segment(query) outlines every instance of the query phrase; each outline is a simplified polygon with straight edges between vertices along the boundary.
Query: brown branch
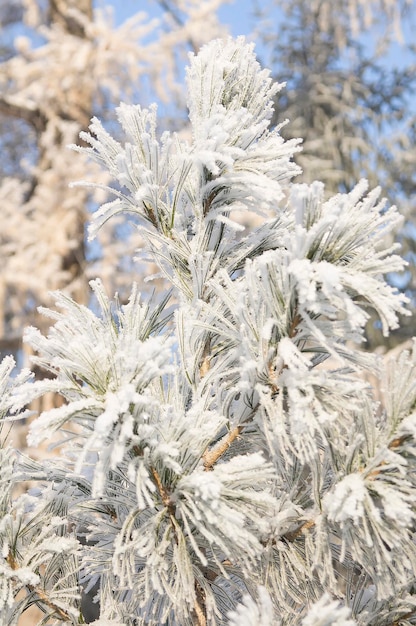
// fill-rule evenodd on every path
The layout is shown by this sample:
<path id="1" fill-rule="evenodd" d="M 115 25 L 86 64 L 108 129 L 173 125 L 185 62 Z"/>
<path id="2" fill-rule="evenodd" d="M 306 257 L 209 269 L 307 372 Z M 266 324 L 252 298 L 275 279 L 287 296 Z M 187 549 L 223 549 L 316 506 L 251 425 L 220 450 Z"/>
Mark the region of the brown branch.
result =
<path id="1" fill-rule="evenodd" d="M 202 361 L 199 370 L 201 379 L 206 376 L 206 375 L 209 371 L 210 367 L 210 358 L 209 356 L 205 356 Z"/>
<path id="2" fill-rule="evenodd" d="M 168 492 L 164 486 L 158 473 L 155 468 L 151 467 L 150 470 L 155 481 L 160 495 L 163 503 L 164 504 L 169 515 L 170 522 L 173 533 L 174 539 L 177 546 L 179 543 L 178 533 L 176 528 L 177 524 L 176 517 L 175 519 L 176 508 L 171 500 Z"/>
<path id="3" fill-rule="evenodd" d="M 157 471 L 154 467 L 151 467 L 150 470 L 156 484 L 163 503 L 168 510 L 170 514 L 174 514 L 175 508 L 171 500 L 168 492 L 162 483 L 161 479 Z"/>
<path id="4" fill-rule="evenodd" d="M 407 435 L 403 435 L 392 440 L 388 446 L 389 450 L 393 450 L 397 448 L 408 439 L 412 437 L 408 433 Z"/>
<path id="5" fill-rule="evenodd" d="M 175 506 L 172 502 L 169 494 L 162 482 L 157 470 L 152 466 L 150 470 L 156 484 L 163 503 L 166 507 L 169 514 L 174 535 L 177 545 L 178 543 L 178 539 L 175 518 Z M 206 626 L 207 624 L 205 610 L 205 599 L 203 590 L 195 580 L 196 596 L 193 612 L 196 619 L 196 626 Z"/>
<path id="6" fill-rule="evenodd" d="M 136 444 L 134 446 L 133 444 L 132 450 L 135 456 L 138 457 L 142 457 L 143 455 L 143 449 Z"/>
<path id="7" fill-rule="evenodd" d="M 295 337 L 298 331 L 298 327 L 302 319 L 299 313 L 297 312 L 296 312 L 291 322 L 289 329 L 289 337 L 291 338 Z"/>
<path id="8" fill-rule="evenodd" d="M 211 582 L 213 582 L 217 579 L 218 575 L 218 573 L 208 567 L 200 567 L 202 573 L 205 579 Z"/>
<path id="9" fill-rule="evenodd" d="M 216 197 L 217 193 L 216 191 L 212 191 L 203 201 L 203 214 L 205 218 L 209 212 L 211 208 L 212 203 Z"/>
<path id="10" fill-rule="evenodd" d="M 299 537 L 303 534 L 307 534 L 305 533 L 316 525 L 314 520 L 308 520 L 301 524 L 296 530 L 289 532 L 284 535 L 283 534 L 283 538 L 291 542 L 298 538 Z"/>
<path id="11" fill-rule="evenodd" d="M 233 441 L 237 439 L 244 427 L 242 424 L 236 427 L 225 436 L 223 438 L 215 448 L 206 451 L 203 456 L 203 462 L 205 471 L 211 470 L 213 466 L 222 455 L 226 452 L 233 442 Z"/>
<path id="12" fill-rule="evenodd" d="M 287 369 L 286 363 L 278 372 L 276 369 L 272 359 L 267 365 L 268 379 L 272 393 L 274 398 L 279 392 L 279 388 L 277 384 L 277 380 L 279 376 L 283 370 Z M 291 340 L 297 335 L 298 331 L 298 327 L 302 319 L 301 315 L 297 312 L 296 312 L 291 321 L 288 330 L 288 336 Z"/>
<path id="13" fill-rule="evenodd" d="M 145 210 L 145 216 L 148 220 L 154 227 L 157 231 L 159 231 L 158 222 L 155 212 L 152 206 L 148 206 L 146 202 L 142 202 Z"/>
<path id="14" fill-rule="evenodd" d="M 415 609 L 411 611 L 402 616 L 397 620 L 394 621 L 392 625 L 393 626 L 400 626 L 403 620 L 407 620 L 410 618 L 415 616 L 416 614 L 416 609 Z"/>
<path id="15" fill-rule="evenodd" d="M 17 103 L 6 97 L 2 96 L 0 99 L 0 113 L 9 117 L 12 117 L 23 120 L 33 127 L 38 132 L 43 132 L 47 125 L 47 118 L 37 107 L 31 108 Z"/>
<path id="16" fill-rule="evenodd" d="M 199 368 L 199 373 L 201 379 L 207 374 L 210 368 L 210 364 L 211 358 L 210 354 L 211 348 L 211 338 L 209 337 L 206 341 L 203 350 L 201 362 Z"/>
<path id="17" fill-rule="evenodd" d="M 57 24 L 67 33 L 71 35 L 83 39 L 87 39 L 84 25 L 77 14 L 77 12 L 84 16 L 89 20 L 92 20 L 92 0 L 77 0 L 77 2 L 69 3 L 67 1 L 57 0 L 49 0 L 49 19 L 51 23 Z"/>
<path id="18" fill-rule="evenodd" d="M 206 618 L 205 601 L 205 595 L 203 590 L 201 586 L 195 581 L 196 598 L 195 600 L 193 612 L 196 619 L 196 626 L 206 626 L 207 622 Z"/>

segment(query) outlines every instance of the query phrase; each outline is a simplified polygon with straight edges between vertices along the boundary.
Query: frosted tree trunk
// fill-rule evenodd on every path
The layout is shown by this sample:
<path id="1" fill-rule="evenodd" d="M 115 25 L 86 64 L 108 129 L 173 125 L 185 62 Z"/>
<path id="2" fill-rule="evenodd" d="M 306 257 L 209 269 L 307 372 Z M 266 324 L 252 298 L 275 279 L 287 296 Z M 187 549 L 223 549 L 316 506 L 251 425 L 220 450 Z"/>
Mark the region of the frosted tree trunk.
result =
<path id="1" fill-rule="evenodd" d="M 21 96 L 6 93 L 0 97 L 0 113 L 23 120 L 34 130 L 37 147 L 37 160 L 30 179 L 22 188 L 21 195 L 15 198 L 16 228 L 16 242 L 10 241 L 9 246 L 15 258 L 21 253 L 19 245 L 30 252 L 25 261 L 29 266 L 17 268 L 14 274 L 15 284 L 8 275 L 8 282 L 3 292 L 2 308 L 4 333 L 0 339 L 8 350 L 17 353 L 21 347 L 19 320 L 21 316 L 29 315 L 32 323 L 39 324 L 46 330 L 47 322 L 38 315 L 33 305 L 49 303 L 47 294 L 49 289 L 65 289 L 81 302 L 86 302 L 85 254 L 84 233 L 87 193 L 79 188 L 69 195 L 68 186 L 72 178 L 71 168 L 68 164 L 67 145 L 76 139 L 80 130 L 87 127 L 92 111 L 91 104 L 92 92 L 86 81 L 79 81 L 79 88 L 54 99 L 52 105 L 45 107 L 40 92 L 38 104 L 33 98 L 26 100 Z M 63 46 L 67 37 L 83 39 L 84 35 L 83 20 L 92 18 L 92 2 L 84 0 L 75 0 L 71 2 L 56 1 L 49 3 L 48 20 L 51 28 L 57 28 L 61 31 Z M 19 305 L 20 311 L 13 320 Z"/>

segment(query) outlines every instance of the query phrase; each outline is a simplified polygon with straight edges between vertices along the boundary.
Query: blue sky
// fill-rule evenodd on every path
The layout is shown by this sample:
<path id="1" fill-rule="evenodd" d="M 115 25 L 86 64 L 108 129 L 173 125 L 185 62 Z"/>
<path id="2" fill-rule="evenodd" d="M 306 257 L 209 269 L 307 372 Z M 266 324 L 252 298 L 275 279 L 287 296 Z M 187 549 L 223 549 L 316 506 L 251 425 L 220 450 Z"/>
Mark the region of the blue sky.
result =
<path id="1" fill-rule="evenodd" d="M 253 9 L 253 0 L 234 0 L 222 6 L 218 12 L 221 22 L 227 25 L 232 35 L 249 34 L 253 21 L 250 16 Z M 96 3 L 97 6 L 109 4 L 113 5 L 115 10 L 115 16 L 117 21 L 121 21 L 127 17 L 139 11 L 143 11 L 151 15 L 160 15 L 160 9 L 156 0 L 147 0 L 143 1 L 133 0 L 98 0 Z"/>
<path id="2" fill-rule="evenodd" d="M 236 36 L 242 34 L 249 34 L 252 28 L 253 20 L 251 16 L 253 9 L 253 2 L 250 0 L 235 0 L 231 4 L 225 5 L 219 10 L 220 21 L 227 25 L 232 35 Z"/>
<path id="3" fill-rule="evenodd" d="M 230 0 L 219 9 L 218 13 L 220 21 L 227 26 L 230 34 L 234 36 L 243 35 L 249 36 L 254 28 L 255 20 L 253 17 L 253 9 L 256 2 L 253 0 Z M 151 16 L 157 16 L 161 14 L 161 10 L 160 6 L 156 0 L 96 0 L 96 6 L 104 5 L 110 5 L 114 7 L 115 21 L 119 23 L 128 17 L 140 11 L 147 13 Z M 399 66 L 404 63 L 409 63 L 409 58 L 405 50 L 401 45 L 396 43 L 392 45 L 389 57 L 390 64 Z M 410 20 L 404 20 L 403 24 L 405 39 L 410 42 L 413 37 L 413 32 L 416 25 Z M 263 62 L 268 66 L 268 60 L 264 50 L 256 39 L 256 48 L 257 54 L 261 57 Z M 373 38 L 377 31 L 372 29 L 372 35 L 369 40 L 370 45 Z M 276 15 L 278 10 L 276 6 Z"/>

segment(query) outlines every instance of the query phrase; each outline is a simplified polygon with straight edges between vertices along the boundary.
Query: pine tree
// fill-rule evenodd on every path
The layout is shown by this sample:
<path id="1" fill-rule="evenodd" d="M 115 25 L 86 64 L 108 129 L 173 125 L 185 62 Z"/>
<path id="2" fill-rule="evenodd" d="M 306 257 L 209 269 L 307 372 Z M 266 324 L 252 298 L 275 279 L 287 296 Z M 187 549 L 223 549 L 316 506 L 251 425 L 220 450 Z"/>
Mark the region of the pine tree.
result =
<path id="1" fill-rule="evenodd" d="M 116 113 L 126 140 L 117 142 L 96 118 L 80 137 L 89 147 L 77 148 L 102 164 L 112 176 L 114 199 L 95 213 L 90 235 L 121 211 L 135 214 L 146 243 L 145 255 L 158 265 L 167 285 L 165 295 L 145 300 L 134 284 L 128 304 L 109 299 L 99 279 L 91 283 L 95 305 L 90 309 L 58 291 L 55 295 L 57 310 L 42 311 L 54 322 L 47 335 L 29 327 L 25 339 L 36 353 L 33 364 L 48 370 L 50 378 L 34 382 L 29 371 L 11 379 L 13 360 L 9 357 L 2 363 L 0 396 L 3 436 L 0 460 L 0 543 L 0 607 L 3 623 L 12 626 L 29 605 L 35 603 L 46 613 L 40 624 L 85 624 L 85 597 L 95 589 L 98 613 L 95 626 L 216 626 L 295 626 L 391 626 L 416 623 L 415 572 L 416 348 L 385 364 L 376 355 L 360 350 L 369 313 L 375 310 L 386 336 L 406 309 L 406 299 L 384 280 L 385 272 L 400 271 L 405 263 L 385 238 L 401 219 L 363 180 L 350 192 L 326 200 L 322 183 L 297 184 L 293 178 L 300 172 L 293 159 L 300 142 L 281 138 L 281 125 L 271 129 L 274 99 L 279 87 L 257 63 L 252 46 L 242 40 L 215 40 L 191 57 L 187 75 L 189 118 L 194 132 L 189 143 L 170 133 L 157 134 L 157 109 L 121 104 Z M 5 438 L 8 421 L 25 416 L 25 405 L 50 390 L 64 398 L 64 405 L 42 413 L 32 422 L 28 442 L 34 446 L 59 434 L 62 455 L 42 462 L 15 454 Z M 25 480 L 37 481 L 35 489 L 13 498 L 13 486 Z M 377 401 L 365 375 L 382 380 L 383 402 Z M 258 225 L 246 232 L 241 224 L 249 211 L 258 214 Z"/>

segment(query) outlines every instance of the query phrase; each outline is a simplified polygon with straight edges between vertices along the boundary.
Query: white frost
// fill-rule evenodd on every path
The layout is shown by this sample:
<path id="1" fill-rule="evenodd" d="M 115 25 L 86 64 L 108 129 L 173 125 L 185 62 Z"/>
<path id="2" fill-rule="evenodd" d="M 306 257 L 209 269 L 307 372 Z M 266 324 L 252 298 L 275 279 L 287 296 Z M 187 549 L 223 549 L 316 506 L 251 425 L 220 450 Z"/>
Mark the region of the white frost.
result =
<path id="1" fill-rule="evenodd" d="M 337 522 L 344 522 L 348 520 L 352 520 L 357 524 L 364 514 L 364 503 L 368 495 L 364 479 L 360 474 L 355 473 L 346 476 L 337 484 L 332 492 L 327 493 L 324 499 L 324 507 L 327 513 L 328 519 Z"/>
<path id="2" fill-rule="evenodd" d="M 307 615 L 302 621 L 302 626 L 356 626 L 356 621 L 350 618 L 351 613 L 349 608 L 340 606 L 337 601 L 331 601 L 329 594 L 325 594 L 322 598 L 312 606 Z"/>
<path id="3" fill-rule="evenodd" d="M 274 614 L 272 602 L 269 593 L 263 586 L 258 586 L 258 601 L 256 602 L 250 595 L 246 594 L 243 599 L 242 603 L 237 606 L 236 609 L 228 613 L 229 620 L 229 626 L 279 626 L 280 620 L 276 621 Z"/>

